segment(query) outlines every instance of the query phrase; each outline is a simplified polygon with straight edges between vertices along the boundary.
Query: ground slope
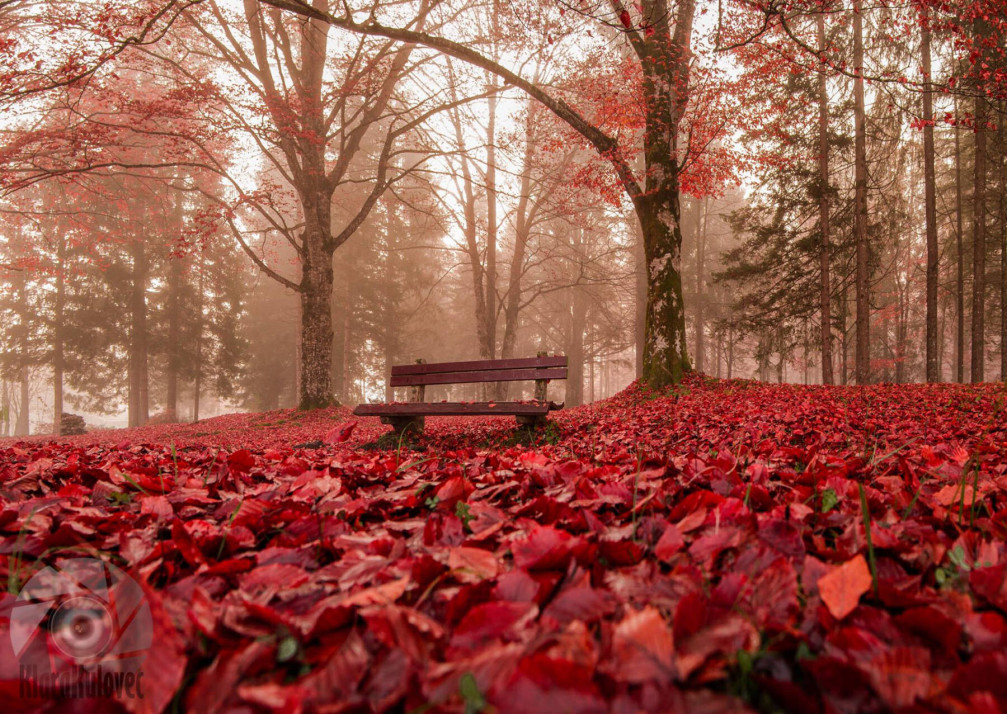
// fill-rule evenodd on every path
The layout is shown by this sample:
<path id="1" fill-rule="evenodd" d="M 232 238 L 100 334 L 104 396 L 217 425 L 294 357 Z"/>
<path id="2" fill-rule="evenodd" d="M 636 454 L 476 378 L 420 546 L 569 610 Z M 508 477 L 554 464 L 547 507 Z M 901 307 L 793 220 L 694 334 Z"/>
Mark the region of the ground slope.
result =
<path id="1" fill-rule="evenodd" d="M 422 449 L 365 450 L 385 428 L 341 409 L 228 416 L 193 424 L 91 434 L 59 441 L 0 442 L 0 575 L 9 586 L 0 603 L 0 693 L 18 700 L 18 670 L 6 632 L 18 589 L 40 566 L 72 555 L 108 558 L 143 582 L 157 645 L 147 661 L 147 699 L 121 702 L 132 711 L 241 709 L 245 711 L 491 711 L 538 712 L 733 711 L 743 707 L 793 711 L 881 711 L 917 707 L 943 711 L 999 711 L 1007 697 L 1007 421 L 1004 385 L 822 388 L 694 378 L 661 396 L 633 387 L 610 400 L 561 413 L 534 446 L 511 446 L 514 425 L 507 419 L 431 419 Z"/>

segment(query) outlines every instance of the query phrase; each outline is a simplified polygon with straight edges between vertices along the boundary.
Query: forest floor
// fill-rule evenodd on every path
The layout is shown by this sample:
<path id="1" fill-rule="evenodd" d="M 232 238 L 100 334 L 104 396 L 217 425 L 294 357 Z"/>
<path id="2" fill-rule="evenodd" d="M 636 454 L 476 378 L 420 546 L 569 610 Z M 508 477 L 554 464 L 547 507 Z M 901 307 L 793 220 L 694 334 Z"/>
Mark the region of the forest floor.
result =
<path id="1" fill-rule="evenodd" d="M 1007 698 L 1007 397 L 1004 385 L 914 385 L 832 388 L 710 380 L 695 375 L 660 396 L 633 386 L 609 400 L 555 414 L 535 443 L 513 446 L 513 419 L 430 418 L 422 449 L 363 450 L 388 428 L 340 408 L 304 413 L 289 410 L 48 440 L 0 441 L 0 577 L 8 585 L 0 600 L 0 691 L 8 711 L 37 709 L 39 699 L 20 699 L 18 663 L 8 633 L 34 572 L 68 557 L 101 557 L 128 571 L 142 586 L 154 646 L 143 663 L 145 698 L 123 698 L 114 705 L 132 711 L 222 711 L 589 712 L 786 710 L 791 711 L 882 711 L 915 707 L 943 711 L 1001 711 Z"/>

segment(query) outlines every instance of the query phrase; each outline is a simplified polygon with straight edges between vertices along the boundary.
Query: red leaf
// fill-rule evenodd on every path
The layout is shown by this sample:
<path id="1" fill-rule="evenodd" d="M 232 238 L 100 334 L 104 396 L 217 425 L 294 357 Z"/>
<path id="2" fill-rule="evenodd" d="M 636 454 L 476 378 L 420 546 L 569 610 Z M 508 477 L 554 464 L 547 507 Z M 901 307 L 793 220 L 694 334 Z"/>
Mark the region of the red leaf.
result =
<path id="1" fill-rule="evenodd" d="M 861 554 L 857 554 L 854 558 L 837 567 L 819 579 L 817 584 L 822 600 L 831 613 L 838 621 L 849 615 L 857 607 L 860 596 L 869 591 L 872 585 L 872 578 L 866 562 Z"/>
<path id="2" fill-rule="evenodd" d="M 329 445 L 346 442 L 349 439 L 357 425 L 357 421 L 353 421 L 336 426 L 325 435 L 324 442 Z"/>
<path id="3" fill-rule="evenodd" d="M 641 610 L 630 613 L 615 627 L 612 646 L 614 677 L 622 682 L 637 683 L 652 681 L 665 682 L 674 677 L 674 643 L 671 629 L 658 610 L 650 605 Z"/>

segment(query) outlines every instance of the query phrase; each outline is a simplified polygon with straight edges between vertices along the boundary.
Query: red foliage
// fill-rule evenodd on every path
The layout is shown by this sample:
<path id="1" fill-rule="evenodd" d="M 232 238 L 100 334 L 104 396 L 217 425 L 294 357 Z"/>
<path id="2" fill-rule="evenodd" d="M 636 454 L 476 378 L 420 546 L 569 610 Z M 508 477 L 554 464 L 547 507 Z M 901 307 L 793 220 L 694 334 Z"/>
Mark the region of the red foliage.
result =
<path id="1" fill-rule="evenodd" d="M 923 385 L 833 389 L 691 379 L 674 393 L 655 395 L 634 387 L 603 403 L 558 413 L 559 441 L 533 448 L 500 446 L 513 424 L 500 418 L 428 419 L 425 452 L 360 449 L 385 429 L 366 418 L 354 428 L 346 409 L 243 415 L 70 438 L 0 443 L 0 575 L 16 587 L 44 563 L 83 553 L 112 557 L 145 585 L 158 643 L 145 668 L 152 712 L 176 697 L 189 710 L 307 711 L 478 710 L 482 701 L 504 712 L 732 710 L 767 699 L 790 711 L 921 709 L 995 711 L 1007 692 L 1007 425 L 1004 386 Z M 17 669 L 0 663 L 0 689 L 15 701 Z M 0 605 L 0 648 L 5 646 L 12 593 Z"/>

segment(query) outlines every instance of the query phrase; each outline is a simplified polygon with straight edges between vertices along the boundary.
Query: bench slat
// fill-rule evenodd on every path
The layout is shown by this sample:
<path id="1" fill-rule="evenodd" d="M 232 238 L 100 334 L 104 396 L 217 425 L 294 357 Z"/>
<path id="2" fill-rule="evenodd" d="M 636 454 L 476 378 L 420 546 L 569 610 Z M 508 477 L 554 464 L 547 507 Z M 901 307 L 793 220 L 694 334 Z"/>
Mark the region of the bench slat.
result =
<path id="1" fill-rule="evenodd" d="M 396 365 L 391 368 L 391 376 L 421 375 L 443 373 L 472 372 L 492 370 L 506 370 L 536 368 L 567 367 L 567 356 L 547 356 L 545 357 L 469 361 L 457 362 Z"/>
<path id="2" fill-rule="evenodd" d="M 429 403 L 383 404 L 363 404 L 356 407 L 353 413 L 358 416 L 447 416 L 470 415 L 511 415 L 534 416 L 546 415 L 550 409 L 559 406 L 549 402 L 541 403 L 515 402 L 488 402 L 456 403 Z"/>
<path id="3" fill-rule="evenodd" d="M 565 379 L 569 370 L 565 368 L 525 369 L 499 370 L 476 372 L 452 372 L 428 374 L 406 375 L 393 375 L 390 379 L 390 386 L 394 387 L 418 385 L 451 384 L 493 382 L 537 380 L 544 379 Z"/>

